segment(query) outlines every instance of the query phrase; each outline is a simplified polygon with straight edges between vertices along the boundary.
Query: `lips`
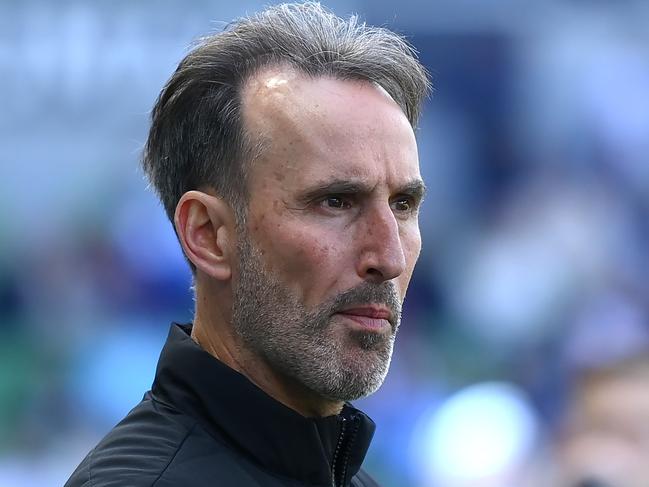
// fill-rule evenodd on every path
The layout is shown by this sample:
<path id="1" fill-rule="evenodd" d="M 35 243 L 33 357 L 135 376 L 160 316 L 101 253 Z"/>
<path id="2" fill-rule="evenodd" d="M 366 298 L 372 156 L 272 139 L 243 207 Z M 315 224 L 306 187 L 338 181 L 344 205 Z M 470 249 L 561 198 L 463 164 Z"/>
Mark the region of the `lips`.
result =
<path id="1" fill-rule="evenodd" d="M 390 325 L 392 322 L 393 314 L 388 308 L 381 306 L 361 306 L 342 310 L 336 313 L 353 321 L 357 324 L 364 328 L 374 330 L 378 330 Z"/>

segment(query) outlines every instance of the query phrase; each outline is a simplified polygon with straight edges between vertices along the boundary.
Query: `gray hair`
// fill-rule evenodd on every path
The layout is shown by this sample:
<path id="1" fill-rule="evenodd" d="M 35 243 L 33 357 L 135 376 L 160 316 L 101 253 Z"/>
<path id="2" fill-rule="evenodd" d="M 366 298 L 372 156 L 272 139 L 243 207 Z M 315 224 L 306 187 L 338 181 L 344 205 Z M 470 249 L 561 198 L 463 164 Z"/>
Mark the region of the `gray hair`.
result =
<path id="1" fill-rule="evenodd" d="M 254 157 L 258 147 L 243 126 L 241 114 L 241 89 L 248 78 L 265 66 L 277 64 L 286 64 L 309 76 L 325 76 L 340 79 L 366 80 L 381 86 L 401 108 L 414 128 L 417 122 L 423 101 L 430 89 L 427 72 L 417 59 L 415 49 L 400 36 L 384 28 L 371 27 L 358 22 L 356 15 L 344 20 L 314 2 L 275 5 L 254 15 L 234 21 L 222 32 L 204 37 L 182 61 L 161 92 L 152 112 L 152 124 L 141 164 L 159 196 L 172 223 L 176 205 L 183 193 L 193 189 L 210 188 L 233 207 L 239 225 L 243 221 L 247 202 L 246 181 L 246 166 Z"/>

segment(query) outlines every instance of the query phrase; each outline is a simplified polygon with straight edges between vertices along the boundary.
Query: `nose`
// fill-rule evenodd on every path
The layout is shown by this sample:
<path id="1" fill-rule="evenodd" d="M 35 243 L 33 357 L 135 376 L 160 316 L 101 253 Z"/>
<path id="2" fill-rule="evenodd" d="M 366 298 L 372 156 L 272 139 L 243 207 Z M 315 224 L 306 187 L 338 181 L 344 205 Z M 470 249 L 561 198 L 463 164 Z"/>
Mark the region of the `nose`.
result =
<path id="1" fill-rule="evenodd" d="M 369 209 L 365 212 L 363 224 L 359 226 L 357 240 L 360 245 L 360 250 L 357 273 L 365 280 L 370 280 L 378 283 L 396 278 L 404 272 L 406 263 L 398 221 L 388 204 L 384 207 Z"/>

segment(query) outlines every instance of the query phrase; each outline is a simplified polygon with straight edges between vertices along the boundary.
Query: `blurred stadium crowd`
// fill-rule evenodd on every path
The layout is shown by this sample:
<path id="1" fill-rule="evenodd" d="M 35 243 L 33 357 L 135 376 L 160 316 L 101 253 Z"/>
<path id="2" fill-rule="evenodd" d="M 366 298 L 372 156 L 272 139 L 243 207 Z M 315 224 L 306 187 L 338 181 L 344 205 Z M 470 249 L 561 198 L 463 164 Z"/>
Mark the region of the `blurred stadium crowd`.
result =
<path id="1" fill-rule="evenodd" d="M 649 2 L 624 0 L 554 0 L 529 2 L 337 0 L 325 3 L 340 15 L 356 12 L 369 23 L 386 26 L 408 35 L 433 75 L 435 89 L 418 132 L 422 169 L 429 191 L 421 217 L 424 248 L 408 296 L 391 372 L 382 390 L 359 403 L 379 424 L 366 466 L 387 486 L 444 487 L 628 487 L 647 486 L 649 445 L 649 55 Z M 0 487 L 61 486 L 90 447 L 139 400 L 151 382 L 157 357 L 171 321 L 191 321 L 190 277 L 170 225 L 143 178 L 137 162 L 148 128 L 148 110 L 192 40 L 233 18 L 258 9 L 262 2 L 179 1 L 101 2 L 29 0 L 0 2 L 0 465 Z"/>

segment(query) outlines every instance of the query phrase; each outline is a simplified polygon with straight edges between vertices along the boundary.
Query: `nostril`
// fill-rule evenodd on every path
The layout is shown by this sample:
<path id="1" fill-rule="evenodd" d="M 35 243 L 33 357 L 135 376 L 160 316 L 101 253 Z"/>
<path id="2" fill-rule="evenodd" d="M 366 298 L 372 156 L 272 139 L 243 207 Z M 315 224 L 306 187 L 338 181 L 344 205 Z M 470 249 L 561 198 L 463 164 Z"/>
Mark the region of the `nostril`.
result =
<path id="1" fill-rule="evenodd" d="M 375 268 L 370 268 L 365 272 L 369 275 L 381 277 L 382 276 L 382 272 L 379 270 Z"/>

